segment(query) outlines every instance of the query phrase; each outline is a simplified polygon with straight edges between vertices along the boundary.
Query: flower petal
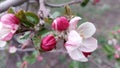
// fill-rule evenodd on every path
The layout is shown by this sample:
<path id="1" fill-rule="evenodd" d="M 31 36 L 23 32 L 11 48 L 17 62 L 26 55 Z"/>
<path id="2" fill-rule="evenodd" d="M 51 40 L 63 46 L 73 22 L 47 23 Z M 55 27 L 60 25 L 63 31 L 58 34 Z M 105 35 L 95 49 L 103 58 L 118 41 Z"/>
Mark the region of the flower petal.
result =
<path id="1" fill-rule="evenodd" d="M 69 52 L 68 53 L 70 57 L 74 60 L 84 62 L 88 61 L 88 60 L 83 54 L 80 50 L 76 49 L 76 50 Z"/>
<path id="2" fill-rule="evenodd" d="M 70 33 L 68 35 L 68 40 L 65 44 L 65 46 L 68 51 L 71 51 L 79 47 L 81 43 L 82 39 L 82 37 L 80 37 L 78 33 L 74 30 L 70 31 Z"/>
<path id="3" fill-rule="evenodd" d="M 96 28 L 93 23 L 88 22 L 86 22 L 82 24 L 78 27 L 78 30 L 77 28 L 78 33 L 81 33 L 79 34 L 85 38 L 89 38 L 90 37 L 95 33 L 96 29 Z"/>
<path id="4" fill-rule="evenodd" d="M 9 49 L 9 53 L 16 53 L 17 49 L 15 46 L 10 46 Z"/>
<path id="5" fill-rule="evenodd" d="M 70 33 L 68 35 L 68 41 L 75 42 L 73 44 L 79 45 L 81 43 L 82 39 L 82 37 L 80 37 L 80 35 L 74 30 L 70 31 Z"/>
<path id="6" fill-rule="evenodd" d="M 0 41 L 0 47 L 2 48 L 8 43 L 6 41 Z"/>
<path id="7" fill-rule="evenodd" d="M 71 19 L 69 23 L 70 23 L 69 30 L 75 30 L 77 26 L 77 24 L 79 21 L 79 20 L 83 19 L 80 17 L 75 17 Z"/>
<path id="8" fill-rule="evenodd" d="M 97 40 L 95 38 L 91 37 L 92 38 L 84 39 L 83 42 L 79 48 L 79 50 L 83 51 L 84 52 L 91 52 L 97 49 Z"/>
<path id="9" fill-rule="evenodd" d="M 12 37 L 14 33 L 15 33 L 18 28 L 18 25 L 14 25 L 14 27 L 9 27 L 8 25 L 4 24 L 1 22 L 0 23 L 0 40 L 7 41 L 9 41 Z"/>

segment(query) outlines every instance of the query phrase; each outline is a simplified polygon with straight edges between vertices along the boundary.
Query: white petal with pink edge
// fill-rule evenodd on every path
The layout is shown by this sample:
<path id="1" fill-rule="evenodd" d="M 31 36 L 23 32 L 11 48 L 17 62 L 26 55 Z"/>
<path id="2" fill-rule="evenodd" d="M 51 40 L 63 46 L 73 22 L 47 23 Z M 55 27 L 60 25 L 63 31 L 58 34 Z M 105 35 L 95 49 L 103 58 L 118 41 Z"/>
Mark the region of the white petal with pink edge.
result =
<path id="1" fill-rule="evenodd" d="M 79 49 L 75 49 L 77 50 L 74 50 L 70 52 L 68 52 L 69 55 L 73 60 L 83 62 L 87 62 L 88 60 Z"/>
<path id="2" fill-rule="evenodd" d="M 75 30 L 71 30 L 68 35 L 68 41 L 72 41 L 74 45 L 75 44 L 78 45 L 82 42 L 82 38 Z"/>
<path id="3" fill-rule="evenodd" d="M 12 37 L 14 33 L 15 33 L 18 28 L 18 25 L 15 24 L 13 28 L 12 25 L 10 28 L 10 25 L 2 24 L 4 23 L 0 22 L 0 40 L 7 41 L 9 41 Z"/>
<path id="4" fill-rule="evenodd" d="M 74 30 L 70 31 L 70 33 L 68 35 L 68 40 L 65 44 L 66 49 L 70 51 L 75 49 L 79 47 L 81 42 L 82 42 L 82 37 L 80 37 L 78 33 Z"/>
<path id="5" fill-rule="evenodd" d="M 75 16 L 77 17 L 72 18 L 69 23 L 70 23 L 69 30 L 75 30 L 80 19 L 81 20 L 83 18 L 79 17 Z"/>
<path id="6" fill-rule="evenodd" d="M 0 48 L 6 47 L 4 46 L 8 43 L 5 41 L 0 41 Z"/>
<path id="7" fill-rule="evenodd" d="M 79 34 L 85 38 L 88 38 L 92 36 L 96 31 L 96 28 L 94 24 L 90 22 L 86 22 L 82 24 L 78 27 L 78 30 L 77 28 L 78 33 L 81 33 Z"/>
<path id="8" fill-rule="evenodd" d="M 91 37 L 92 38 L 84 39 L 80 47 L 79 46 L 79 50 L 83 51 L 84 52 L 91 52 L 97 49 L 97 40 L 95 38 Z"/>

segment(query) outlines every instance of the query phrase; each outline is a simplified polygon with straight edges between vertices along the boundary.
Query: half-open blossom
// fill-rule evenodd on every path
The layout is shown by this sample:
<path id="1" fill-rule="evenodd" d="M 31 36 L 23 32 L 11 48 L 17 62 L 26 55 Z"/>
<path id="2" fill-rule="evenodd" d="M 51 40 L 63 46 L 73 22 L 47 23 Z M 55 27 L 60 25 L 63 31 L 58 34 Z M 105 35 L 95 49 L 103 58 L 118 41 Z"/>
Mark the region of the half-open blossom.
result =
<path id="1" fill-rule="evenodd" d="M 59 17 L 55 19 L 52 23 L 52 28 L 57 31 L 62 31 L 66 30 L 69 26 L 69 23 L 67 18 L 62 16 L 63 17 Z"/>
<path id="2" fill-rule="evenodd" d="M 56 40 L 54 36 L 52 35 L 48 35 L 42 39 L 41 44 L 41 49 L 45 51 L 49 51 L 55 48 L 56 44 Z"/>
<path id="3" fill-rule="evenodd" d="M 12 37 L 14 33 L 15 33 L 18 28 L 19 21 L 17 17 L 13 14 L 7 14 L 3 15 L 0 19 L 0 47 L 4 47 L 6 45 L 6 41 L 9 41 Z"/>
<path id="4" fill-rule="evenodd" d="M 0 20 L 0 40 L 5 41 L 9 41 L 17 30 L 18 28 L 19 21 L 17 17 L 13 14 L 6 14 L 2 16 Z"/>
<path id="5" fill-rule="evenodd" d="M 95 24 L 93 24 L 89 22 L 84 22 L 86 23 L 81 24 L 77 29 L 76 26 L 74 26 L 72 27 L 76 27 L 72 29 L 70 28 L 69 27 L 70 30 L 68 34 L 68 39 L 66 43 L 65 42 L 65 46 L 70 57 L 74 60 L 84 62 L 88 61 L 87 57 L 92 53 L 90 52 L 94 52 L 92 51 L 96 50 L 97 46 L 97 40 L 91 36 L 95 33 L 96 29 L 94 25 Z M 71 26 L 73 25 L 72 24 L 76 23 L 76 21 L 72 21 L 74 22 L 70 23 L 70 27 Z"/>

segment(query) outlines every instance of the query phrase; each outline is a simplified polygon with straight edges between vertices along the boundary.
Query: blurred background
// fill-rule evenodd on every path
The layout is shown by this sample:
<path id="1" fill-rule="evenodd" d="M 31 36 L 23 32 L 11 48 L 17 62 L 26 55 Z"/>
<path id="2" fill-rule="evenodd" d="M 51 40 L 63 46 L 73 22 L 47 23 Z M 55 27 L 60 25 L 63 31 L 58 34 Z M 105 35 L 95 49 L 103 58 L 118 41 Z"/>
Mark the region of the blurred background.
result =
<path id="1" fill-rule="evenodd" d="M 75 14 L 82 17 L 84 19 L 79 22 L 89 21 L 94 23 L 97 29 L 97 33 L 93 36 L 98 39 L 99 45 L 98 44 L 98 49 L 92 53 L 93 54 L 89 57 L 89 61 L 84 63 L 71 60 L 68 54 L 62 53 L 44 53 L 42 54 L 43 60 L 40 61 L 36 60 L 35 63 L 31 64 L 28 65 L 28 68 L 120 68 L 120 64 L 119 59 L 120 61 L 119 51 L 115 47 L 120 45 L 119 42 L 120 38 L 119 37 L 120 33 L 118 31 L 120 28 L 120 0 L 100 0 L 100 2 L 95 5 L 92 4 L 92 1 L 88 3 L 88 5 L 84 7 L 81 7 L 80 4 L 69 5 L 74 13 Z M 13 54 L 9 54 L 7 50 L 1 50 L 0 53 L 0 68 L 19 68 L 20 63 L 18 60 L 26 53 L 20 54 L 22 53 Z M 30 0 L 32 1 L 29 4 L 28 12 L 29 11 L 33 11 L 31 12 L 37 13 L 37 12 L 39 8 L 35 1 Z M 64 11 L 64 8 L 62 7 L 60 8 L 49 8 L 52 14 L 56 12 L 62 15 Z M 59 4 L 71 1 L 72 0 L 48 0 L 47 3 Z M 23 4 L 19 6 L 15 7 L 13 7 L 17 10 L 21 9 L 25 9 L 26 3 Z M 58 44 L 59 46 L 62 45 L 60 42 Z M 1 3 L 4 0 L 0 0 Z M 31 62 L 34 61 L 34 59 L 32 59 Z M 117 35 L 117 39 L 116 37 Z M 117 53 L 117 57 L 116 55 Z M 114 43 L 116 44 L 113 44 Z"/>

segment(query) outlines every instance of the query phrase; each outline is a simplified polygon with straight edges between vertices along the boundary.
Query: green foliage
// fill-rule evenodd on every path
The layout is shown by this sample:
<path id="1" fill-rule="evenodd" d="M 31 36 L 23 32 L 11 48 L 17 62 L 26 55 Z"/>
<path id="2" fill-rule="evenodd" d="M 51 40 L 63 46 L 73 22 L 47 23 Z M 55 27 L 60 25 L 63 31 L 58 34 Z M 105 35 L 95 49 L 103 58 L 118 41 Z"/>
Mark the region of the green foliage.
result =
<path id="1" fill-rule="evenodd" d="M 84 0 L 81 4 L 82 7 L 84 7 L 88 4 L 90 0 Z"/>
<path id="2" fill-rule="evenodd" d="M 65 56 L 61 55 L 60 57 L 59 55 L 59 61 L 62 63 L 64 63 L 66 60 Z"/>
<path id="3" fill-rule="evenodd" d="M 27 27 L 34 27 L 39 21 L 39 19 L 37 15 L 31 12 L 25 12 L 22 10 L 19 11 L 19 12 L 15 14 L 19 19 L 22 23 L 24 25 Z"/>
<path id="4" fill-rule="evenodd" d="M 81 63 L 77 61 L 73 61 L 69 64 L 69 68 L 85 68 L 89 67 L 87 63 Z"/>
<path id="5" fill-rule="evenodd" d="M 23 43 L 28 39 L 29 35 L 30 32 L 25 32 L 24 35 L 21 36 L 17 38 L 17 41 L 21 43 Z"/>
<path id="6" fill-rule="evenodd" d="M 107 44 L 107 39 L 104 37 L 106 36 L 100 35 L 98 36 L 97 37 L 98 43 L 103 45 Z"/>
<path id="7" fill-rule="evenodd" d="M 11 8 L 10 7 L 7 11 L 7 13 L 13 13 L 14 14 L 15 13 L 13 9 Z"/>
<path id="8" fill-rule="evenodd" d="M 17 62 L 17 67 L 20 68 L 20 67 L 22 63 L 21 62 Z"/>
<path id="9" fill-rule="evenodd" d="M 30 12 L 26 12 L 25 15 L 28 21 L 34 24 L 35 25 L 39 23 L 39 19 L 37 15 L 34 13 Z"/>
<path id="10" fill-rule="evenodd" d="M 29 62 L 27 63 L 34 64 L 36 61 L 36 55 L 34 54 L 37 54 L 33 52 L 32 54 L 24 57 L 23 60 Z"/>
<path id="11" fill-rule="evenodd" d="M 45 23 L 51 25 L 53 20 L 52 18 L 44 18 Z"/>
<path id="12" fill-rule="evenodd" d="M 51 15 L 51 18 L 55 19 L 57 17 L 61 15 L 60 12 L 56 11 Z"/>

